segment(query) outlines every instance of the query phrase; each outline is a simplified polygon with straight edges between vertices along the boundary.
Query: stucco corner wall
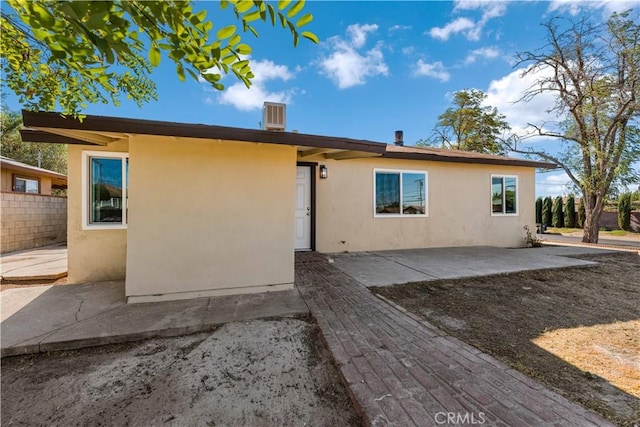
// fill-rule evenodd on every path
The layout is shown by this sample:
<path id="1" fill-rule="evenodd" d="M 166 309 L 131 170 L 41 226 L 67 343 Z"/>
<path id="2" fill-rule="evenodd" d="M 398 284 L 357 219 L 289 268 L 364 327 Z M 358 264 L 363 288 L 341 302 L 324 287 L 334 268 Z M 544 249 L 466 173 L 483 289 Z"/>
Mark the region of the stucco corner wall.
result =
<path id="1" fill-rule="evenodd" d="M 126 294 L 133 300 L 144 296 L 162 298 L 170 294 L 179 299 L 181 295 L 202 296 L 209 292 L 238 293 L 292 284 L 294 271 L 293 225 L 296 152 L 294 146 L 145 136 L 134 136 L 130 138 L 129 213 L 126 283 Z"/>
<path id="2" fill-rule="evenodd" d="M 535 230 L 535 169 L 531 168 L 475 164 L 434 162 L 372 158 L 339 161 L 327 160 L 323 162 L 329 169 L 330 178 L 317 182 L 317 236 L 316 247 L 319 252 L 366 251 L 437 247 L 478 246 L 519 247 L 524 245 L 524 224 Z M 374 169 L 412 170 L 428 172 L 427 200 L 428 204 L 428 217 L 374 218 Z M 518 216 L 491 216 L 491 174 L 518 175 Z"/>
<path id="3" fill-rule="evenodd" d="M 126 270 L 127 230 L 122 229 L 102 230 L 83 230 L 82 223 L 82 180 L 86 178 L 82 176 L 82 151 L 128 152 L 128 142 L 118 142 L 105 147 L 91 146 L 69 145 L 68 150 L 68 188 L 67 192 L 68 204 L 67 227 L 68 262 L 68 283 L 82 283 L 124 279 Z"/>

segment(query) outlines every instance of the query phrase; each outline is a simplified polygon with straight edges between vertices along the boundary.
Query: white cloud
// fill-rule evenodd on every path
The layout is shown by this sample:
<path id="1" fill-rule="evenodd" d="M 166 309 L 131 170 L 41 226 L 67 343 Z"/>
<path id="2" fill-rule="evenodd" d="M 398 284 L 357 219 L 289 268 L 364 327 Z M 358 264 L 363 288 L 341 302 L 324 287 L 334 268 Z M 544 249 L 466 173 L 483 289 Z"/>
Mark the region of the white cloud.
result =
<path id="1" fill-rule="evenodd" d="M 408 25 L 401 25 L 397 24 L 392 26 L 387 30 L 391 33 L 397 31 L 408 30 L 412 29 L 412 26 Z"/>
<path id="2" fill-rule="evenodd" d="M 544 197 L 548 196 L 553 197 L 567 195 L 573 192 L 573 184 L 568 175 L 563 171 L 561 172 L 550 172 L 542 174 L 536 174 L 536 197 Z"/>
<path id="3" fill-rule="evenodd" d="M 434 38 L 445 41 L 449 39 L 452 34 L 456 34 L 461 32 L 475 28 L 476 24 L 472 21 L 466 18 L 461 17 L 449 23 L 443 27 L 434 27 L 430 29 L 429 34 Z"/>
<path id="4" fill-rule="evenodd" d="M 438 79 L 443 82 L 449 81 L 451 75 L 446 70 L 442 62 L 439 61 L 431 63 L 425 63 L 421 58 L 416 64 L 417 68 L 414 72 L 414 75 L 419 76 L 425 76 L 434 78 Z"/>
<path id="5" fill-rule="evenodd" d="M 374 24 L 366 24 L 362 25 L 358 24 L 348 26 L 346 33 L 350 37 L 351 41 L 351 46 L 355 48 L 360 48 L 364 46 L 366 42 L 367 34 L 374 32 L 378 29 L 378 25 Z"/>
<path id="6" fill-rule="evenodd" d="M 504 115 L 514 131 L 523 133 L 530 129 L 526 124 L 531 123 L 539 125 L 557 120 L 556 115 L 549 111 L 555 106 L 555 98 L 551 92 L 542 93 L 528 102 L 517 102 L 522 98 L 526 91 L 536 84 L 536 81 L 542 77 L 550 75 L 551 70 L 543 70 L 521 77 L 525 68 L 515 70 L 501 78 L 490 82 L 487 92 L 486 104 L 495 107 Z"/>
<path id="7" fill-rule="evenodd" d="M 408 46 L 401 49 L 402 54 L 407 55 L 413 54 L 412 53 L 416 50 L 415 46 Z"/>
<path id="8" fill-rule="evenodd" d="M 556 11 L 569 13 L 570 15 L 575 16 L 582 11 L 587 10 L 602 9 L 605 14 L 609 15 L 615 12 L 620 12 L 640 6 L 640 0 L 552 0 L 549 5 L 547 12 L 554 12 Z"/>
<path id="9" fill-rule="evenodd" d="M 319 61 L 321 72 L 334 81 L 340 89 L 364 84 L 367 78 L 379 75 L 387 76 L 390 70 L 384 60 L 381 42 L 370 50 L 360 51 L 365 45 L 368 34 L 376 31 L 379 26 L 371 24 L 360 25 L 355 24 L 348 27 L 346 33 L 350 39 L 346 40 L 338 36 L 331 37 L 328 42 L 331 50 L 330 54 Z"/>
<path id="10" fill-rule="evenodd" d="M 465 64 L 471 64 L 475 62 L 478 58 L 493 59 L 499 56 L 500 52 L 498 48 L 492 47 L 483 47 L 470 51 L 465 59 Z"/>
<path id="11" fill-rule="evenodd" d="M 218 103 L 225 105 L 231 105 L 242 111 L 248 111 L 261 109 L 264 101 L 289 103 L 296 92 L 296 88 L 280 91 L 269 91 L 267 87 L 268 82 L 276 80 L 280 80 L 285 82 L 294 78 L 294 74 L 284 65 L 279 65 L 269 60 L 251 60 L 251 69 L 255 76 L 252 80 L 252 85 L 248 90 L 243 82 L 237 82 L 229 86 L 218 96 Z M 204 103 L 210 103 L 210 97 L 206 97 Z"/>
<path id="12" fill-rule="evenodd" d="M 480 40 L 484 27 L 491 19 L 503 16 L 506 12 L 506 6 L 507 2 L 501 1 L 463 0 L 455 0 L 454 12 L 479 11 L 482 13 L 481 17 L 477 22 L 465 17 L 460 17 L 442 27 L 434 27 L 428 33 L 434 38 L 442 40 L 447 40 L 453 34 L 462 33 L 469 41 L 476 41 Z"/>

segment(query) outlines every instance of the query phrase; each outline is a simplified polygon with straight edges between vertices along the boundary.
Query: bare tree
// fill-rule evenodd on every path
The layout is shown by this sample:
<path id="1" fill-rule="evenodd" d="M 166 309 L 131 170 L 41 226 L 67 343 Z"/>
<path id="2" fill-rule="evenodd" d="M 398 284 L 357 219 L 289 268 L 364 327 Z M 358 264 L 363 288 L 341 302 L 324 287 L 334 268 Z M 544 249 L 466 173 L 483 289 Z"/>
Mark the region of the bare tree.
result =
<path id="1" fill-rule="evenodd" d="M 552 93 L 557 98 L 553 111 L 559 116 L 559 122 L 529 123 L 533 130 L 532 135 L 560 139 L 566 149 L 557 155 L 551 155 L 548 151 L 510 147 L 515 152 L 531 154 L 559 165 L 582 192 L 586 214 L 584 226 L 583 242 L 597 243 L 599 230 L 598 222 L 604 207 L 606 196 L 615 181 L 638 177 L 632 165 L 640 159 L 640 134 L 637 129 L 640 110 L 640 27 L 629 11 L 621 14 L 613 14 L 605 24 L 594 25 L 586 18 L 576 22 L 555 17 L 544 25 L 547 32 L 547 44 L 539 50 L 518 53 L 519 65 L 528 65 L 522 76 L 535 75 L 536 81 L 523 96 L 522 101 L 528 101 L 541 94 Z"/>

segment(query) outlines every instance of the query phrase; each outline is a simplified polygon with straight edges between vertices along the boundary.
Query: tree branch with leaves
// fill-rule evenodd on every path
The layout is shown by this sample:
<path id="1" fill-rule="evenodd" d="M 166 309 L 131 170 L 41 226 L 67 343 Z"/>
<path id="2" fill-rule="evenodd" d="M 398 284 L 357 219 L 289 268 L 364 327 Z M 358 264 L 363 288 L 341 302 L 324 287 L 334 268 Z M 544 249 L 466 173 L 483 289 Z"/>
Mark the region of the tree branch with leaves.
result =
<path id="1" fill-rule="evenodd" d="M 438 118 L 437 124 L 430 139 L 419 141 L 416 145 L 431 146 L 492 154 L 505 154 L 504 134 L 511 130 L 504 117 L 495 107 L 483 105 L 487 95 L 482 91 L 475 89 L 465 89 L 455 93 L 450 107 L 442 114 Z"/>
<path id="2" fill-rule="evenodd" d="M 305 1 L 280 1 L 275 5 L 262 1 L 239 0 L 219 1 L 221 13 L 232 13 L 240 25 L 230 25 L 214 30 L 214 23 L 206 17 L 206 10 L 196 11 L 193 1 L 46 1 L 8 0 L 3 2 L 0 23 L 2 34 L 0 41 L 0 58 L 4 84 L 16 94 L 25 108 L 33 110 L 54 110 L 59 107 L 65 115 L 81 116 L 80 112 L 91 103 L 111 103 L 118 105 L 123 95 L 140 105 L 157 98 L 156 85 L 149 76 L 164 55 L 175 64 L 177 77 L 184 82 L 187 75 L 198 81 L 204 80 L 217 90 L 225 89 L 220 80 L 223 74 L 233 74 L 249 88 L 254 76 L 246 56 L 252 52 L 250 45 L 243 42 L 243 34 L 249 32 L 258 37 L 254 22 L 261 21 L 291 32 L 294 47 L 301 37 L 317 43 L 317 36 L 310 31 L 298 31 L 312 21 L 312 14 L 304 13 Z"/>

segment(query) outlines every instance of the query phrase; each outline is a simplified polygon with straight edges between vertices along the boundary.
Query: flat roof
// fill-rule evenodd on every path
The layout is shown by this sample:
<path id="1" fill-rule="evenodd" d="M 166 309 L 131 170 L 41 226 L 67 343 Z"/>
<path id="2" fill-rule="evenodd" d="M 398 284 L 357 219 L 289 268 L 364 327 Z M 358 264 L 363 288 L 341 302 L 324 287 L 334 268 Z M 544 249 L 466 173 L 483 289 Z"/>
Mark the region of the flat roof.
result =
<path id="1" fill-rule="evenodd" d="M 53 112 L 22 111 L 24 127 L 21 133 L 24 141 L 37 142 L 94 145 L 106 145 L 136 134 L 221 140 L 276 144 L 367 153 L 374 156 L 390 158 L 463 163 L 475 163 L 505 165 L 551 169 L 558 167 L 555 164 L 503 156 L 498 156 L 472 152 L 425 147 L 401 146 L 379 142 L 340 137 L 315 135 L 293 132 L 250 129 L 209 125 L 89 115 L 84 117 L 82 121 Z"/>

